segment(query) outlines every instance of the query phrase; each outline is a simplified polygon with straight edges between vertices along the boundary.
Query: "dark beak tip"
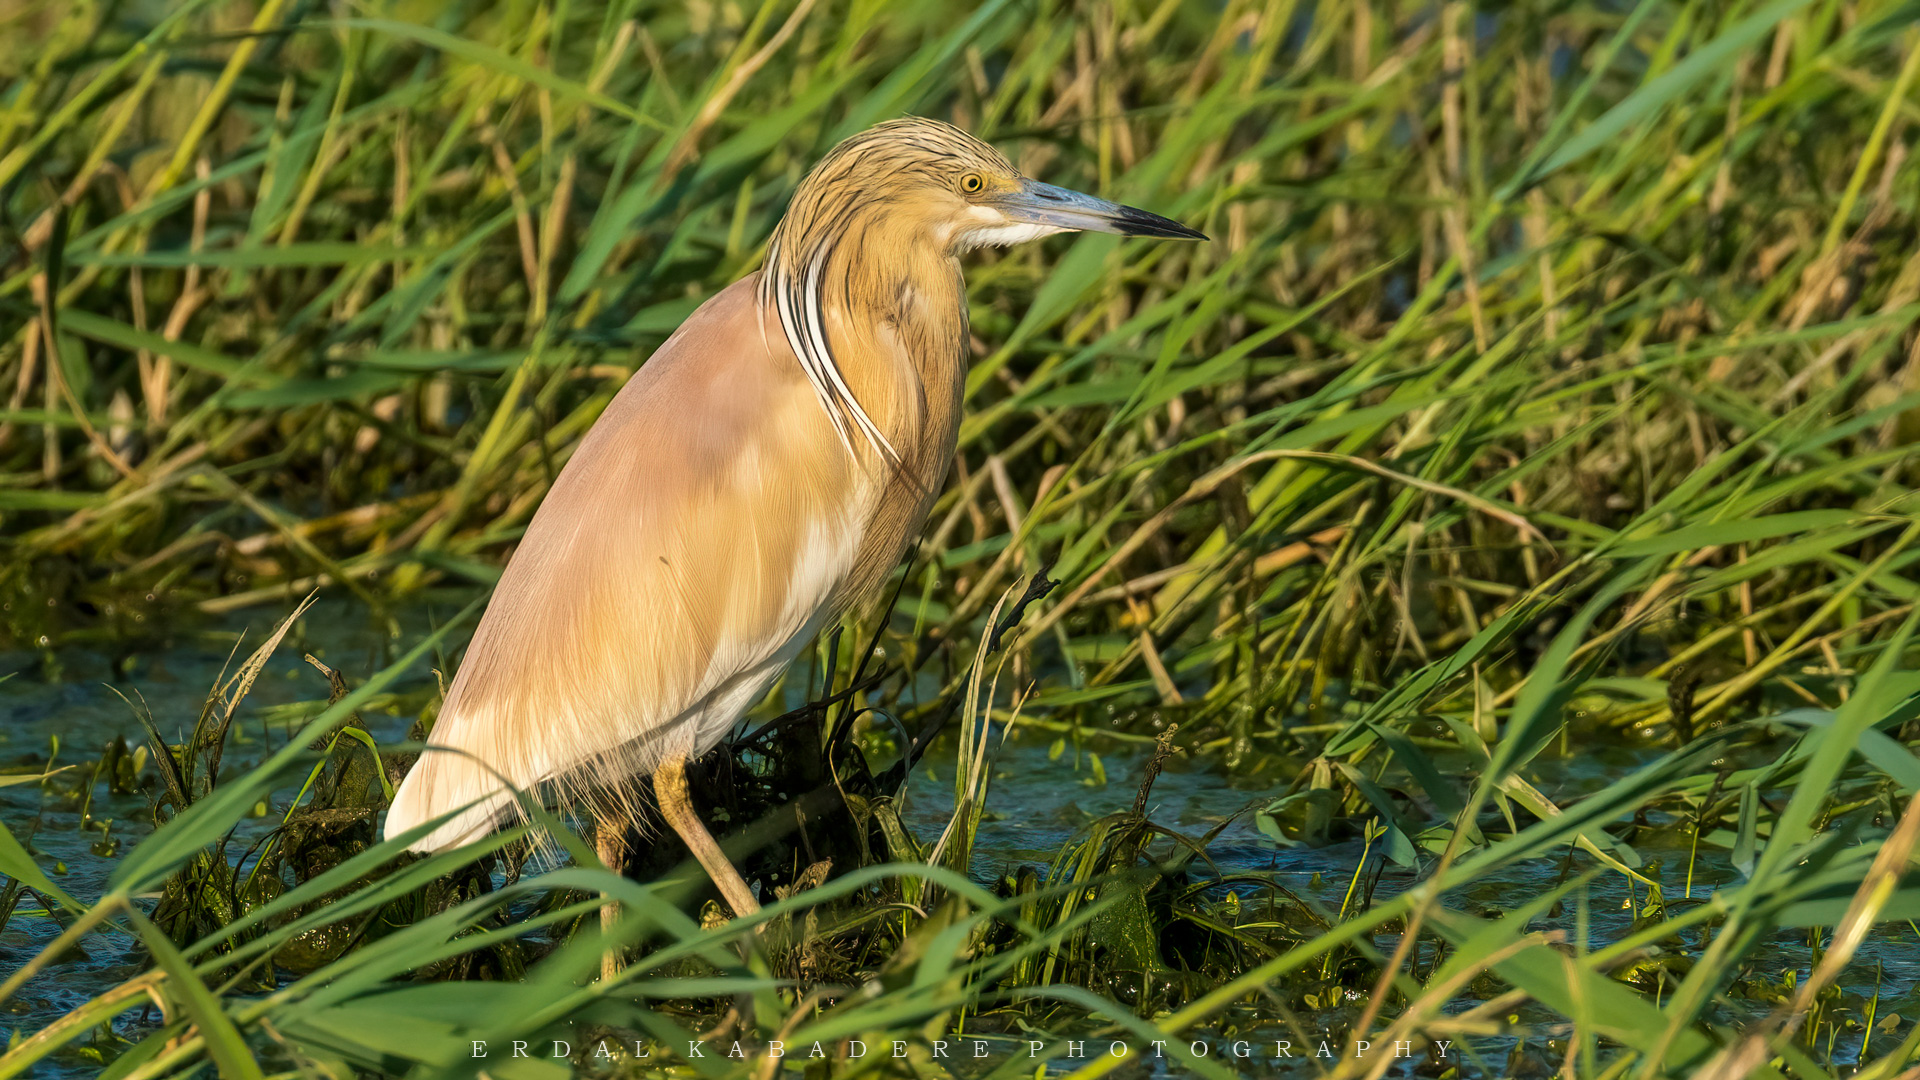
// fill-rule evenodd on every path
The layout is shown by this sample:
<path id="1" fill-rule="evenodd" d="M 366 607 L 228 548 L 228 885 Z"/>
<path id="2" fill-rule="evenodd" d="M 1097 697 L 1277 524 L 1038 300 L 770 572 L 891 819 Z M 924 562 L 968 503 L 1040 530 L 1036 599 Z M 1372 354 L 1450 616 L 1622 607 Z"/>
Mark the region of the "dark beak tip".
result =
<path id="1" fill-rule="evenodd" d="M 1210 242 L 1211 238 L 1202 232 L 1183 226 L 1176 225 L 1171 227 L 1165 226 L 1129 229 L 1125 234 L 1131 237 L 1139 237 Z"/>
<path id="2" fill-rule="evenodd" d="M 1178 222 L 1134 207 L 1125 207 L 1120 223 L 1125 236 L 1211 241 L 1207 235 Z"/>

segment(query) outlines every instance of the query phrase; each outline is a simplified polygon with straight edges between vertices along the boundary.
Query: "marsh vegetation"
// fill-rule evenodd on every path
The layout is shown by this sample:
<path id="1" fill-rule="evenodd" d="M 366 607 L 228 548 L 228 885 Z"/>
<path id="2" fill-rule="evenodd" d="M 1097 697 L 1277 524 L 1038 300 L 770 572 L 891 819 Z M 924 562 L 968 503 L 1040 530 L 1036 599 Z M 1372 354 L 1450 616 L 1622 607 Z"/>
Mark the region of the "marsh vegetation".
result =
<path id="1" fill-rule="evenodd" d="M 1911 7 L 1883 0 L 1654 0 L 1476 7 L 1461 0 L 896 4 L 875 0 L 322 4 L 253 0 L 131 5 L 0 0 L 0 666 L 1 1001 L 19 1018 L 0 1073 L 116 1076 L 592 1073 L 1034 1075 L 1031 1040 L 1080 1079 L 1105 1073 L 1896 1077 L 1920 1046 L 1920 892 L 1906 878 L 1919 838 L 1916 449 L 1920 415 L 1920 183 L 1912 160 L 1920 50 Z M 804 168 L 838 138 L 905 111 L 943 117 L 996 142 L 1030 175 L 1155 209 L 1208 231 L 1213 244 L 1157 246 L 1083 235 L 971 258 L 973 362 L 955 472 L 895 590 L 819 643 L 707 769 L 706 790 L 764 887 L 766 931 L 709 917 L 696 875 L 664 845 L 632 881 L 605 872 L 563 817 L 421 861 L 375 839 L 374 816 L 433 714 L 481 599 L 558 468 L 624 380 L 698 302 L 751 269 Z M 751 1046 L 911 1042 L 908 1058 L 634 1057 L 704 1037 Z M 1212 1039 L 1415 1046 L 1414 1055 L 1276 1062 L 1195 1051 Z M 573 1061 L 474 1062 L 471 1042 L 561 1039 Z M 1167 1041 L 1169 1059 L 1067 1058 L 1067 1039 Z M 928 1040 L 966 1035 L 1008 1050 L 979 1064 L 932 1058 Z M 617 982 L 593 981 L 609 943 L 630 958 Z M 628 912 L 608 940 L 597 919 L 606 894 Z"/>

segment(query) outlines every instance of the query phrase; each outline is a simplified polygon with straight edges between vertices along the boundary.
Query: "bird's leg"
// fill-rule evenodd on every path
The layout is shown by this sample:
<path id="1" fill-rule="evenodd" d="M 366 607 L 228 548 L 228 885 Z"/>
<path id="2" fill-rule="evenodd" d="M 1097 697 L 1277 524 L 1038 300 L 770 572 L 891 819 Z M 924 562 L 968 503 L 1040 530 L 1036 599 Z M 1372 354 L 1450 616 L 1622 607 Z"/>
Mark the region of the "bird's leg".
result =
<path id="1" fill-rule="evenodd" d="M 596 852 L 601 862 L 615 874 L 623 872 L 626 853 L 626 817 L 617 810 L 607 809 L 596 814 L 595 829 Z M 602 958 L 602 980 L 610 980 L 618 973 L 620 965 L 617 948 L 609 946 Z M 619 912 L 619 904 L 610 902 L 602 907 L 601 918 L 603 933 L 610 934 Z"/>
<path id="2" fill-rule="evenodd" d="M 653 773 L 653 781 L 659 807 L 666 819 L 704 868 L 736 915 L 742 917 L 758 913 L 760 907 L 743 879 L 695 813 L 688 795 L 685 757 L 668 756 Z"/>

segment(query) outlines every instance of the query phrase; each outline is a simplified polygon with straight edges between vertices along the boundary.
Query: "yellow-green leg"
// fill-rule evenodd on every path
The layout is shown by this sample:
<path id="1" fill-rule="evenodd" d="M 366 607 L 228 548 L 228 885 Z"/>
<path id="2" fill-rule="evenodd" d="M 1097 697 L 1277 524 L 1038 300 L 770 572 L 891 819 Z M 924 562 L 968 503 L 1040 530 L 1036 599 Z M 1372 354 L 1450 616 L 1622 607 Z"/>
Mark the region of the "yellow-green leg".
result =
<path id="1" fill-rule="evenodd" d="M 595 839 L 597 856 L 606 867 L 616 873 L 623 872 L 626 854 L 625 838 L 627 822 L 624 816 L 615 811 L 608 810 L 596 815 Z M 617 948 L 610 945 L 602 957 L 602 980 L 611 980 L 620 970 L 620 959 Z M 609 897 L 601 912 L 602 931 L 609 934 L 619 915 L 619 905 Z"/>
<path id="2" fill-rule="evenodd" d="M 737 916 L 756 914 L 760 907 L 744 880 L 695 813 L 688 794 L 685 758 L 675 756 L 663 761 L 653 776 L 657 802 L 663 815 L 706 871 Z"/>

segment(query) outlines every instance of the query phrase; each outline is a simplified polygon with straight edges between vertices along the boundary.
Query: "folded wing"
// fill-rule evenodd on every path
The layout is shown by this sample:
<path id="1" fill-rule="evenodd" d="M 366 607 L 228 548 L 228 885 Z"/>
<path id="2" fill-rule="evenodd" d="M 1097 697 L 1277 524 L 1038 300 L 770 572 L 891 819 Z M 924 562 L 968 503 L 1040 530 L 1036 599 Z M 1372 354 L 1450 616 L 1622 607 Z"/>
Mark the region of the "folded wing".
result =
<path id="1" fill-rule="evenodd" d="M 575 796 L 650 772 L 665 754 L 698 755 L 717 743 L 813 634 L 840 611 L 873 495 L 842 447 L 775 323 L 767 334 L 748 278 L 708 301 L 627 383 L 569 461 L 528 527 L 489 604 L 420 759 L 397 794 L 385 827 L 389 837 L 460 806 L 468 808 L 413 846 L 435 851 L 482 836 L 512 809 L 514 788 Z"/>

